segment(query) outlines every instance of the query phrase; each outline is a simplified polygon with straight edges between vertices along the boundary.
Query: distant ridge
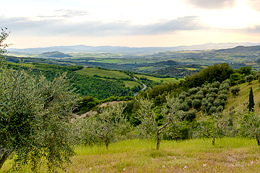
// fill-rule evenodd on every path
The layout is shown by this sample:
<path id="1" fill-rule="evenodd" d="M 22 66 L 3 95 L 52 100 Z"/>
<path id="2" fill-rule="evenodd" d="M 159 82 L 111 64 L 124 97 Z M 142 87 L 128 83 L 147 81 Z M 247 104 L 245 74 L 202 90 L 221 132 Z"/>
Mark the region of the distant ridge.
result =
<path id="1" fill-rule="evenodd" d="M 41 55 L 45 57 L 60 58 L 69 57 L 73 57 L 71 55 L 62 53 L 62 52 L 57 51 L 54 51 L 50 52 L 45 52 L 41 54 Z"/>
<path id="2" fill-rule="evenodd" d="M 240 53 L 255 53 L 260 52 L 260 45 L 256 46 L 238 46 L 233 48 L 227 49 L 223 49 L 217 50 L 214 52 L 225 53 L 237 53 L 235 54 Z"/>
<path id="3" fill-rule="evenodd" d="M 8 48 L 9 53 L 10 52 L 25 53 L 39 53 L 57 51 L 67 53 L 98 53 L 102 52 L 109 53 L 120 53 L 135 54 L 139 54 L 156 53 L 166 51 L 171 51 L 192 50 L 204 50 L 223 49 L 230 48 L 241 45 L 246 46 L 252 46 L 259 45 L 259 42 L 258 44 L 254 43 L 209 43 L 205 44 L 188 46 L 164 47 L 133 47 L 111 46 L 96 46 L 98 47 L 81 45 L 69 46 L 56 46 L 50 47 L 30 48 L 24 49 Z"/>

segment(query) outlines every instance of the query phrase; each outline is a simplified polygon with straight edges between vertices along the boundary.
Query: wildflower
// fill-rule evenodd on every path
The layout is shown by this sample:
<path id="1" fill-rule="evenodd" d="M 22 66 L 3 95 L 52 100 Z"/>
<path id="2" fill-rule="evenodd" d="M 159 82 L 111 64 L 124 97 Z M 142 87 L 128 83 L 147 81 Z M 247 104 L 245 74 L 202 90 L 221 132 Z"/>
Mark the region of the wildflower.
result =
<path id="1" fill-rule="evenodd" d="M 91 166 L 89 169 L 91 170 Z"/>
<path id="2" fill-rule="evenodd" d="M 184 168 L 185 169 L 188 167 L 185 165 Z"/>
<path id="3" fill-rule="evenodd" d="M 253 164 L 253 161 L 251 161 L 251 164 Z"/>
<path id="4" fill-rule="evenodd" d="M 125 169 L 127 168 L 123 168 L 123 171 L 127 170 Z"/>
<path id="5" fill-rule="evenodd" d="M 206 167 L 207 165 L 208 164 L 203 164 L 203 167 Z"/>
<path id="6" fill-rule="evenodd" d="M 161 166 L 164 168 L 165 168 L 165 165 Z"/>

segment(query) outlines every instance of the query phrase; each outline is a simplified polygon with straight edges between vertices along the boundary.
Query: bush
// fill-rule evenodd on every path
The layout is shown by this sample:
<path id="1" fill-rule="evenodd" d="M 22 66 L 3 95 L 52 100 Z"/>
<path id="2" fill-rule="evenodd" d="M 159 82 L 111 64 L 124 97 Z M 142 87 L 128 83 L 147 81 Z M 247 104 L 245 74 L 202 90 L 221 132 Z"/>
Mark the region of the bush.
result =
<path id="1" fill-rule="evenodd" d="M 216 113 L 217 112 L 217 108 L 214 106 L 213 106 L 209 109 L 208 113 L 211 114 Z"/>
<path id="2" fill-rule="evenodd" d="M 231 92 L 233 96 L 237 96 L 238 95 L 240 90 L 239 86 L 237 86 L 233 88 L 232 87 Z"/>
<path id="3" fill-rule="evenodd" d="M 178 108 L 179 110 L 188 111 L 190 108 L 187 103 L 188 102 L 184 102 L 180 104 Z"/>
<path id="4" fill-rule="evenodd" d="M 222 94 L 221 94 L 217 97 L 221 100 L 222 100 L 226 101 L 228 97 L 226 96 L 228 95 Z"/>
<path id="5" fill-rule="evenodd" d="M 206 100 L 210 103 L 213 103 L 215 99 L 212 97 L 210 97 Z"/>
<path id="6" fill-rule="evenodd" d="M 196 94 L 198 91 L 198 89 L 194 87 L 193 89 L 192 87 L 189 91 L 190 95 Z"/>
<path id="7" fill-rule="evenodd" d="M 218 93 L 218 88 L 209 88 L 209 92 L 212 93 Z"/>
<path id="8" fill-rule="evenodd" d="M 202 104 L 201 100 L 196 99 L 192 101 L 192 104 L 193 108 L 198 110 L 201 106 Z"/>

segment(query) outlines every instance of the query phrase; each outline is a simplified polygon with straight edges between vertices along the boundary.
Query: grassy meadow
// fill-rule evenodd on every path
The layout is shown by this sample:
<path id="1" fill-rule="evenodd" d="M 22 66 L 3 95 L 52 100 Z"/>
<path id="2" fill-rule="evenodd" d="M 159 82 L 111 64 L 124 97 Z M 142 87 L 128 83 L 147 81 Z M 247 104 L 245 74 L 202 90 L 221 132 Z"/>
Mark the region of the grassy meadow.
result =
<path id="1" fill-rule="evenodd" d="M 259 153 L 260 149 L 255 140 L 240 138 L 224 138 L 216 140 L 216 146 L 211 145 L 211 139 L 196 139 L 181 141 L 162 141 L 160 150 L 155 149 L 156 142 L 152 140 L 143 140 L 135 139 L 122 141 L 111 144 L 107 150 L 105 146 L 76 146 L 75 149 L 76 155 L 71 159 L 72 163 L 65 165 L 65 170 L 58 170 L 58 172 L 80 173 L 91 172 L 103 172 L 107 173 L 112 172 L 174 172 L 260 172 L 260 157 Z M 0 172 L 6 172 L 11 166 L 11 161 L 7 161 Z M 24 173 L 31 172 L 29 167 L 25 166 L 20 172 Z M 44 164 L 39 170 L 39 172 L 48 172 Z"/>
<path id="2" fill-rule="evenodd" d="M 163 83 L 175 82 L 179 81 L 175 78 L 161 78 L 145 75 L 141 75 L 137 74 L 135 75 L 139 78 L 144 77 L 148 79 L 153 81 L 161 83 L 159 82 L 163 81 Z"/>
<path id="3" fill-rule="evenodd" d="M 122 72 L 118 71 L 107 70 L 96 68 L 85 68 L 81 70 L 79 70 L 76 72 L 83 75 L 94 76 L 92 75 L 97 75 L 103 77 L 120 78 L 130 78 L 130 76 Z"/>

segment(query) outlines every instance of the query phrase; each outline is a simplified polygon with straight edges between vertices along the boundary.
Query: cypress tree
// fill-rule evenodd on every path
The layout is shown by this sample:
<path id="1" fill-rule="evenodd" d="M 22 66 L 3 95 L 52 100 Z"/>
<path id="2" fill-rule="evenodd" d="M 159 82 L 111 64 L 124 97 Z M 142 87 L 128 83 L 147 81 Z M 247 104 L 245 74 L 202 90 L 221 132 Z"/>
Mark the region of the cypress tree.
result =
<path id="1" fill-rule="evenodd" d="M 255 103 L 254 104 L 253 92 L 252 87 L 251 87 L 249 95 L 249 102 L 248 106 L 249 112 L 253 112 L 254 111 L 254 107 Z"/>

